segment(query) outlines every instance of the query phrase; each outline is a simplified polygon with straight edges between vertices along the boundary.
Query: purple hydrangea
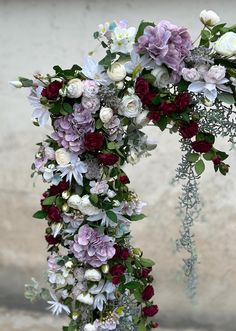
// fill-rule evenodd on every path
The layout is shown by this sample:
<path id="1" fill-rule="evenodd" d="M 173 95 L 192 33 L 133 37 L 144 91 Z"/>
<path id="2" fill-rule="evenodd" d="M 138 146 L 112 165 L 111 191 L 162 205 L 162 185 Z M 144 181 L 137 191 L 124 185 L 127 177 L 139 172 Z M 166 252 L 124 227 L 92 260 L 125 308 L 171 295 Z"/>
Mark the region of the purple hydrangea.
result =
<path id="1" fill-rule="evenodd" d="M 71 248 L 71 250 L 74 254 L 77 259 L 81 262 L 86 263 L 94 267 L 99 267 L 102 265 L 107 263 L 107 260 L 111 259 L 115 255 L 114 240 L 110 237 L 106 235 L 101 234 L 98 230 L 91 228 L 86 224 L 79 228 L 78 234 L 74 238 L 74 242 Z"/>
<path id="2" fill-rule="evenodd" d="M 84 138 L 85 134 L 90 132 L 94 132 L 95 128 L 95 122 L 92 116 L 90 111 L 85 109 L 79 104 L 75 104 L 73 113 L 59 118 L 55 120 L 54 125 L 55 132 L 52 134 L 52 138 L 54 139 L 62 146 L 66 149 L 72 152 L 76 152 L 80 154 L 85 151 L 84 142 Z"/>
<path id="3" fill-rule="evenodd" d="M 144 33 L 138 40 L 135 46 L 136 52 L 142 54 L 147 54 L 154 59 L 157 65 L 164 64 L 176 72 L 179 72 L 182 68 L 181 64 L 184 58 L 188 55 L 189 51 L 192 47 L 192 43 L 190 35 L 185 27 L 179 27 L 170 23 L 169 21 L 161 21 L 158 25 L 154 26 L 148 26 L 144 29 Z"/>

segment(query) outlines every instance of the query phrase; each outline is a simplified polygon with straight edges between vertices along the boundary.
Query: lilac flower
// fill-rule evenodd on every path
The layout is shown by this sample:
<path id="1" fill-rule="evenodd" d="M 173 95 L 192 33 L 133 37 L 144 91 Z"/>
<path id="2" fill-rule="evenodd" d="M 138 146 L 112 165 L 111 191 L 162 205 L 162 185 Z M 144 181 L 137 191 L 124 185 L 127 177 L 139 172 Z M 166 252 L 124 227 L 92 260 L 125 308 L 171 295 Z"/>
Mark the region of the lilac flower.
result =
<path id="1" fill-rule="evenodd" d="M 90 228 L 86 223 L 79 230 L 78 234 L 74 238 L 74 243 L 71 248 L 71 250 L 79 261 L 86 263 L 94 267 L 99 267 L 102 265 L 107 263 L 107 260 L 111 259 L 115 255 L 114 241 L 111 237 L 101 234 L 98 230 Z"/>
<path id="2" fill-rule="evenodd" d="M 99 111 L 100 105 L 100 100 L 97 96 L 89 97 L 83 96 L 82 99 L 81 103 L 84 109 L 87 109 L 85 110 L 92 112 L 90 113 L 95 113 L 98 109 Z"/>
<path id="3" fill-rule="evenodd" d="M 38 122 L 40 126 L 44 126 L 48 121 L 50 116 L 50 114 L 46 106 L 42 105 L 40 101 L 41 95 L 43 88 L 42 86 L 38 86 L 38 87 L 31 90 L 31 93 L 28 98 L 29 101 L 34 110 L 32 115 L 32 119 L 37 121 Z"/>
<path id="4" fill-rule="evenodd" d="M 61 171 L 61 178 L 66 177 L 66 180 L 70 182 L 71 183 L 73 177 L 79 185 L 83 185 L 83 173 L 86 173 L 87 169 L 86 163 L 80 160 L 80 159 L 76 153 L 71 153 L 71 156 L 70 163 L 69 163 L 65 165 L 60 165 L 56 168 L 60 171 Z"/>
<path id="5" fill-rule="evenodd" d="M 52 134 L 52 138 L 56 140 L 59 144 L 63 146 L 64 148 L 73 152 L 78 152 L 79 154 L 83 153 L 85 149 L 84 144 L 84 138 L 85 134 L 90 132 L 94 132 L 95 127 L 95 123 L 90 111 L 85 109 L 79 104 L 74 104 L 74 113 L 72 114 L 61 117 L 55 120 L 54 125 L 55 132 Z"/>
<path id="6" fill-rule="evenodd" d="M 189 51 L 192 47 L 191 38 L 186 28 L 174 25 L 167 21 L 161 21 L 158 25 L 154 26 L 147 26 L 144 31 L 144 33 L 138 40 L 135 46 L 136 52 L 140 54 L 147 54 L 154 59 L 157 65 L 161 65 L 164 64 L 178 73 L 182 67 L 181 65 L 184 58 L 188 55 Z"/>

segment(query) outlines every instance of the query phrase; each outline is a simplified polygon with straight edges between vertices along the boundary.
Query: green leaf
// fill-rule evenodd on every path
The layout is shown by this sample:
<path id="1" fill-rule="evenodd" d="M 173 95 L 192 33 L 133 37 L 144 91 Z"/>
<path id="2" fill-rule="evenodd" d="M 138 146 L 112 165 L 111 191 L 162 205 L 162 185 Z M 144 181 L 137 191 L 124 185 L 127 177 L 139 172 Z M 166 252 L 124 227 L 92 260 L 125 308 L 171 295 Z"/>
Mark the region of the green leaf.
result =
<path id="1" fill-rule="evenodd" d="M 160 104 L 162 100 L 160 96 L 158 95 L 156 95 L 152 100 L 152 104 L 156 105 Z"/>
<path id="2" fill-rule="evenodd" d="M 146 327 L 145 322 L 142 320 L 143 321 L 139 322 L 138 327 L 138 331 L 146 331 L 147 330 Z"/>
<path id="3" fill-rule="evenodd" d="M 201 31 L 201 38 L 204 40 L 208 40 L 209 39 L 211 34 L 210 31 L 204 29 L 204 30 Z"/>
<path id="4" fill-rule="evenodd" d="M 56 115 L 60 114 L 61 108 L 61 101 L 57 101 L 59 102 L 55 102 L 49 110 L 50 112 Z"/>
<path id="5" fill-rule="evenodd" d="M 109 142 L 107 145 L 108 149 L 112 150 L 116 149 L 116 143 L 114 142 Z"/>
<path id="6" fill-rule="evenodd" d="M 135 42 L 137 42 L 139 37 L 143 35 L 144 31 L 144 29 L 148 26 L 154 26 L 156 25 L 152 22 L 149 22 L 141 21 L 140 25 L 139 25 L 137 33 L 135 37 Z"/>
<path id="7" fill-rule="evenodd" d="M 98 202 L 98 196 L 95 194 L 91 194 L 89 198 L 92 204 L 96 206 L 97 206 Z"/>
<path id="8" fill-rule="evenodd" d="M 214 35 L 222 30 L 222 28 L 227 24 L 225 23 L 221 23 L 223 24 L 219 24 L 213 27 L 211 31 L 211 34 Z"/>
<path id="9" fill-rule="evenodd" d="M 223 161 L 228 158 L 229 155 L 227 153 L 219 151 L 216 151 L 217 156 L 220 156 L 222 161 Z"/>
<path id="10" fill-rule="evenodd" d="M 143 78 L 147 81 L 152 85 L 155 83 L 156 79 L 151 73 L 146 73 L 148 74 L 145 74 L 141 77 Z"/>
<path id="11" fill-rule="evenodd" d="M 109 218 L 114 222 L 117 222 L 117 216 L 113 211 L 109 210 L 105 212 L 107 213 L 106 214 L 108 217 Z"/>
<path id="12" fill-rule="evenodd" d="M 98 39 L 99 35 L 99 32 L 97 30 L 96 33 L 95 31 L 93 35 L 94 39 Z"/>
<path id="13" fill-rule="evenodd" d="M 47 217 L 47 212 L 44 210 L 41 210 L 37 211 L 37 212 L 33 214 L 33 217 L 37 219 L 45 219 L 46 215 Z"/>
<path id="14" fill-rule="evenodd" d="M 167 117 L 165 116 L 161 116 L 160 120 L 157 122 L 157 126 L 159 127 L 161 131 L 164 131 L 166 129 L 167 123 Z"/>
<path id="15" fill-rule="evenodd" d="M 100 120 L 102 119 L 97 119 L 96 122 L 96 129 L 98 130 L 102 128 L 103 124 L 104 123 Z"/>
<path id="16" fill-rule="evenodd" d="M 227 104 L 231 104 L 229 105 L 235 104 L 235 100 L 233 95 L 229 93 L 223 92 L 217 95 L 219 96 L 217 98 L 221 101 Z"/>
<path id="17" fill-rule="evenodd" d="M 63 110 L 68 114 L 74 113 L 72 112 L 74 111 L 72 106 L 68 103 L 63 103 L 62 106 Z"/>
<path id="18" fill-rule="evenodd" d="M 203 161 L 204 160 L 199 160 L 195 165 L 195 170 L 198 176 L 199 174 L 199 176 L 204 172 L 205 168 L 205 165 Z"/>
<path id="19" fill-rule="evenodd" d="M 187 161 L 192 162 L 190 163 L 195 163 L 199 158 L 199 154 L 195 153 L 188 153 L 186 157 Z"/>
<path id="20" fill-rule="evenodd" d="M 32 87 L 33 85 L 33 80 L 28 79 L 23 77 L 20 77 L 18 78 L 21 83 L 22 83 L 23 87 Z"/>
<path id="21" fill-rule="evenodd" d="M 215 151 L 214 150 L 210 150 L 210 151 L 204 154 L 203 153 L 203 158 L 208 161 L 211 161 L 215 155 Z"/>
<path id="22" fill-rule="evenodd" d="M 107 55 L 99 62 L 99 64 L 104 66 L 104 67 L 108 68 L 111 66 L 113 59 L 114 61 L 116 57 L 116 53 L 112 53 L 109 51 L 107 51 Z"/>
<path id="23" fill-rule="evenodd" d="M 56 196 L 51 196 L 44 199 L 42 203 L 44 205 L 52 205 L 55 201 L 57 196 L 55 195 Z"/>
<path id="24" fill-rule="evenodd" d="M 139 214 L 135 215 L 132 215 L 131 217 L 131 221 L 138 221 L 144 219 L 146 216 L 143 214 Z"/>
<path id="25" fill-rule="evenodd" d="M 55 65 L 53 68 L 57 75 L 58 74 L 60 73 L 63 72 L 62 68 L 58 65 Z"/>
<path id="26" fill-rule="evenodd" d="M 126 288 L 131 290 L 136 289 L 141 287 L 141 286 L 140 282 L 136 281 L 131 281 L 125 284 L 125 286 Z"/>
<path id="27" fill-rule="evenodd" d="M 150 259 L 146 258 L 140 258 L 140 262 L 143 267 L 148 268 L 149 268 L 155 265 L 155 262 Z"/>
<path id="28" fill-rule="evenodd" d="M 183 92 L 187 90 L 188 88 L 189 82 L 186 82 L 186 81 L 182 79 L 177 85 L 178 90 L 179 92 Z"/>

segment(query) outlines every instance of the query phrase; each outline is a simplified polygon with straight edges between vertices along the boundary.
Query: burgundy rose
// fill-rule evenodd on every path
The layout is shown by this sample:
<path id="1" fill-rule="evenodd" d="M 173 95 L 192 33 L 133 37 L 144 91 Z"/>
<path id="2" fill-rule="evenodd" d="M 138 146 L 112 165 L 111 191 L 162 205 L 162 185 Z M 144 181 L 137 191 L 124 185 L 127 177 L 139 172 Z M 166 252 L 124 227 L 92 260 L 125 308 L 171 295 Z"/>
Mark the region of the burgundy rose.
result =
<path id="1" fill-rule="evenodd" d="M 117 161 L 118 163 L 119 158 L 116 154 L 112 153 L 101 153 L 97 155 L 97 157 L 100 162 L 101 163 L 106 166 L 111 166 L 115 164 Z"/>
<path id="2" fill-rule="evenodd" d="M 112 266 L 110 270 L 110 274 L 113 276 L 121 276 L 123 275 L 125 271 L 125 267 L 122 265 L 117 265 L 119 264 Z"/>
<path id="3" fill-rule="evenodd" d="M 93 152 L 97 150 L 101 149 L 104 143 L 104 137 L 102 133 L 94 132 L 93 133 L 89 133 L 85 135 L 84 143 L 85 147 L 88 151 L 93 151 Z"/>
<path id="4" fill-rule="evenodd" d="M 63 180 L 57 185 L 52 185 L 49 189 L 49 195 L 52 196 L 56 195 L 64 191 L 69 189 L 69 183 L 64 180 Z"/>
<path id="5" fill-rule="evenodd" d="M 58 185 L 61 191 L 62 192 L 69 189 L 70 185 L 68 184 L 70 183 L 64 180 L 62 180 Z"/>
<path id="6" fill-rule="evenodd" d="M 165 114 L 167 114 L 167 115 L 172 113 L 176 111 L 177 109 L 176 104 L 171 102 L 162 102 L 159 109 Z"/>
<path id="7" fill-rule="evenodd" d="M 131 183 L 130 182 L 128 176 L 124 175 L 120 176 L 119 179 L 120 183 L 125 184 Z"/>
<path id="8" fill-rule="evenodd" d="M 219 165 L 220 164 L 222 160 L 220 156 L 215 156 L 215 158 L 214 156 L 212 160 L 214 164 L 215 165 Z"/>
<path id="9" fill-rule="evenodd" d="M 145 316 L 150 317 L 151 317 L 157 314 L 159 309 L 158 310 L 158 306 L 156 305 L 152 305 L 148 307 L 144 307 L 142 310 Z"/>
<path id="10" fill-rule="evenodd" d="M 120 282 L 120 276 L 113 276 L 112 278 L 112 282 L 114 285 L 118 285 Z"/>
<path id="11" fill-rule="evenodd" d="M 148 113 L 147 118 L 152 121 L 154 122 L 152 123 L 157 123 L 160 119 L 161 116 L 159 112 L 155 111 L 152 111 Z"/>
<path id="12" fill-rule="evenodd" d="M 50 99 L 55 99 L 57 98 L 59 94 L 59 90 L 60 90 L 63 84 L 63 83 L 56 80 L 52 82 L 51 82 L 48 86 L 43 89 L 41 95 L 46 98 L 52 100 Z"/>
<path id="13" fill-rule="evenodd" d="M 52 207 L 48 208 L 48 215 L 47 215 L 49 219 L 53 222 L 59 222 L 61 220 L 61 216 L 59 208 L 55 206 L 50 206 Z"/>
<path id="14" fill-rule="evenodd" d="M 129 258 L 129 252 L 128 248 L 125 248 L 121 250 L 120 255 L 121 259 L 126 260 Z"/>
<path id="15" fill-rule="evenodd" d="M 150 273 L 152 270 L 151 266 L 150 268 L 143 268 L 141 271 L 141 277 L 143 278 L 147 278 Z"/>
<path id="16" fill-rule="evenodd" d="M 140 77 L 138 78 L 137 78 L 135 86 L 135 90 L 136 94 L 140 97 L 141 101 L 143 97 L 149 93 L 149 85 L 148 83 L 144 78 Z"/>
<path id="17" fill-rule="evenodd" d="M 61 239 L 61 237 L 59 236 L 55 237 L 52 235 L 46 235 L 45 238 L 49 245 L 55 245 L 59 243 Z"/>
<path id="18" fill-rule="evenodd" d="M 198 123 L 193 121 L 189 121 L 191 122 L 182 125 L 179 130 L 180 133 L 184 139 L 189 139 L 195 136 L 198 132 Z"/>
<path id="19" fill-rule="evenodd" d="M 142 101 L 143 105 L 150 105 L 152 103 L 152 99 L 156 96 L 156 93 L 152 92 L 149 92 L 149 93 L 145 95 L 142 97 L 140 97 L 141 101 Z"/>
<path id="20" fill-rule="evenodd" d="M 192 142 L 192 146 L 193 150 L 199 153 L 205 153 L 209 152 L 212 148 L 213 144 L 205 141 L 203 140 L 199 140 L 201 141 L 196 141 Z"/>
<path id="21" fill-rule="evenodd" d="M 191 101 L 191 99 L 188 93 L 186 92 L 181 92 L 183 93 L 179 93 L 175 98 L 175 103 L 178 110 L 179 111 L 181 112 L 185 110 L 189 105 Z"/>
<path id="22" fill-rule="evenodd" d="M 154 295 L 154 289 L 152 285 L 147 285 L 143 291 L 142 294 L 142 299 L 145 301 L 147 301 L 151 299 Z"/>

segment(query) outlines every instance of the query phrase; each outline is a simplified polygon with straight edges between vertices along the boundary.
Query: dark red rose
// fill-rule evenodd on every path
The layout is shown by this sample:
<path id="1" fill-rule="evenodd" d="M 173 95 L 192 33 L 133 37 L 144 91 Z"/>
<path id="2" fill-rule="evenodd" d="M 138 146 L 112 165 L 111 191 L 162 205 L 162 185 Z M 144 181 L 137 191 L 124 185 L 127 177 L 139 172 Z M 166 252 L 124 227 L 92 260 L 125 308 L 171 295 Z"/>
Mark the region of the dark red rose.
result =
<path id="1" fill-rule="evenodd" d="M 143 268 L 141 271 L 141 277 L 143 278 L 147 278 L 150 273 L 152 270 L 151 266 L 150 268 Z"/>
<path id="2" fill-rule="evenodd" d="M 64 191 L 69 189 L 69 183 L 64 180 L 63 180 L 57 185 L 52 185 L 49 189 L 49 195 L 52 196 L 56 195 Z"/>
<path id="3" fill-rule="evenodd" d="M 51 100 L 51 99 L 55 99 L 57 98 L 59 94 L 59 90 L 60 90 L 63 84 L 63 83 L 56 80 L 52 82 L 51 82 L 48 86 L 44 88 L 41 94 L 44 97 Z"/>
<path id="4" fill-rule="evenodd" d="M 48 215 L 47 215 L 49 219 L 53 222 L 59 222 L 61 220 L 61 216 L 59 208 L 55 206 L 51 206 L 48 210 L 47 213 L 48 211 Z"/>
<path id="5" fill-rule="evenodd" d="M 167 115 L 172 113 L 176 111 L 177 109 L 176 104 L 171 102 L 162 102 L 159 108 L 163 113 L 164 114 L 166 114 Z"/>
<path id="6" fill-rule="evenodd" d="M 160 119 L 161 116 L 159 112 L 157 111 L 152 111 L 148 113 L 147 118 L 152 121 L 154 122 L 152 123 L 157 123 Z"/>
<path id="7" fill-rule="evenodd" d="M 215 158 L 214 156 L 212 160 L 214 164 L 215 165 L 219 165 L 220 164 L 222 160 L 220 156 L 215 156 Z"/>
<path id="8" fill-rule="evenodd" d="M 122 265 L 117 265 L 119 264 L 112 266 L 110 270 L 110 274 L 113 276 L 121 276 L 123 275 L 125 271 L 125 267 Z"/>
<path id="9" fill-rule="evenodd" d="M 122 250 L 121 246 L 120 246 L 116 244 L 114 245 L 115 251 L 115 256 L 114 254 L 113 259 L 117 259 L 120 258 L 121 250 Z"/>
<path id="10" fill-rule="evenodd" d="M 112 278 L 112 282 L 114 285 L 118 285 L 120 282 L 120 276 L 113 276 Z"/>
<path id="11" fill-rule="evenodd" d="M 192 146 L 193 150 L 199 153 L 205 153 L 209 152 L 212 148 L 213 144 L 205 141 L 203 140 L 199 140 L 201 141 L 196 141 L 192 142 Z"/>
<path id="12" fill-rule="evenodd" d="M 123 175 L 119 177 L 119 181 L 123 184 L 127 184 L 130 183 L 128 176 L 124 175 Z"/>
<path id="13" fill-rule="evenodd" d="M 52 235 L 46 235 L 45 238 L 49 245 L 55 245 L 59 243 L 61 239 L 61 237 L 59 236 L 55 237 Z"/>
<path id="14" fill-rule="evenodd" d="M 129 258 L 129 252 L 128 248 L 123 248 L 121 251 L 120 255 L 121 259 L 126 260 Z"/>
<path id="15" fill-rule="evenodd" d="M 143 105 L 150 105 L 152 103 L 152 99 L 156 96 L 156 93 L 152 92 L 149 92 L 149 93 L 141 97 L 140 98 L 142 102 Z"/>
<path id="16" fill-rule="evenodd" d="M 117 161 L 118 163 L 119 158 L 116 154 L 112 153 L 101 153 L 97 155 L 97 157 L 100 162 L 101 163 L 106 166 L 111 166 L 115 164 Z"/>
<path id="17" fill-rule="evenodd" d="M 148 307 L 145 307 L 142 309 L 145 316 L 150 317 L 151 317 L 157 314 L 159 309 L 158 310 L 158 306 L 156 305 L 152 305 Z"/>
<path id="18" fill-rule="evenodd" d="M 145 301 L 147 301 L 151 299 L 154 295 L 154 289 L 152 285 L 147 285 L 143 291 L 142 294 L 142 299 Z"/>
<path id="19" fill-rule="evenodd" d="M 135 91 L 136 93 L 140 98 L 141 99 L 146 95 L 149 93 L 149 84 L 144 78 L 140 77 L 138 78 L 137 78 L 135 86 Z"/>
<path id="20" fill-rule="evenodd" d="M 185 110 L 189 105 L 191 101 L 191 99 L 188 93 L 187 92 L 184 92 L 180 93 L 176 96 L 175 101 L 176 106 L 178 110 L 179 111 L 181 112 Z"/>
<path id="21" fill-rule="evenodd" d="M 64 180 L 62 180 L 58 185 L 60 189 L 61 193 L 62 192 L 69 189 L 70 185 L 69 186 L 69 182 L 67 182 Z"/>
<path id="22" fill-rule="evenodd" d="M 184 139 L 189 139 L 197 135 L 198 131 L 198 123 L 193 121 L 189 121 L 191 122 L 182 125 L 179 130 L 180 133 Z"/>
<path id="23" fill-rule="evenodd" d="M 102 133 L 96 132 L 92 132 L 94 133 L 90 133 L 86 134 L 84 141 L 85 148 L 89 151 L 94 151 L 92 152 L 99 150 L 103 146 L 104 142 L 104 137 Z"/>

